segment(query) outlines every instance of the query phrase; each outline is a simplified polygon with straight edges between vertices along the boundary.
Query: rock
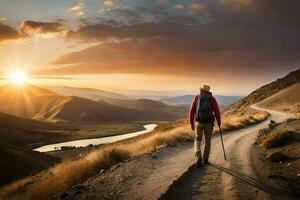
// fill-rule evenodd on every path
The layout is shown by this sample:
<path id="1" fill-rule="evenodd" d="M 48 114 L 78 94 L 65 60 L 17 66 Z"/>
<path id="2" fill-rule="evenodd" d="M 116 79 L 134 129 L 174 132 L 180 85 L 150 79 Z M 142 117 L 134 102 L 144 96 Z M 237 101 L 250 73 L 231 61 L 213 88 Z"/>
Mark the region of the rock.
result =
<path id="1" fill-rule="evenodd" d="M 151 157 L 155 159 L 159 157 L 158 156 L 154 154 L 152 154 Z"/>
<path id="2" fill-rule="evenodd" d="M 83 193 L 83 191 L 81 190 L 76 191 L 74 194 L 77 195 Z"/>
<path id="3" fill-rule="evenodd" d="M 267 128 L 263 128 L 265 129 L 260 129 L 258 132 L 259 137 L 263 138 L 267 135 L 269 134 L 269 129 Z"/>
<path id="4" fill-rule="evenodd" d="M 65 192 L 61 194 L 60 197 L 61 199 L 65 199 L 68 195 L 68 194 L 69 193 Z"/>
<path id="5" fill-rule="evenodd" d="M 156 151 L 158 151 L 166 147 L 167 147 L 167 143 L 166 145 L 165 143 L 155 148 Z"/>
<path id="6" fill-rule="evenodd" d="M 287 160 L 289 158 L 283 154 L 279 151 L 275 151 L 273 152 L 268 155 L 268 159 L 272 162 L 283 162 Z"/>
<path id="7" fill-rule="evenodd" d="M 100 174 L 104 173 L 105 171 L 103 168 L 100 172 Z"/>
<path id="8" fill-rule="evenodd" d="M 277 126 L 277 124 L 274 120 L 270 120 L 270 121 L 269 125 L 268 125 L 270 129 L 272 129 Z"/>
<path id="9" fill-rule="evenodd" d="M 85 186 L 81 184 L 79 185 L 75 185 L 71 188 L 76 191 L 82 190 L 86 190 L 87 189 L 86 186 Z"/>

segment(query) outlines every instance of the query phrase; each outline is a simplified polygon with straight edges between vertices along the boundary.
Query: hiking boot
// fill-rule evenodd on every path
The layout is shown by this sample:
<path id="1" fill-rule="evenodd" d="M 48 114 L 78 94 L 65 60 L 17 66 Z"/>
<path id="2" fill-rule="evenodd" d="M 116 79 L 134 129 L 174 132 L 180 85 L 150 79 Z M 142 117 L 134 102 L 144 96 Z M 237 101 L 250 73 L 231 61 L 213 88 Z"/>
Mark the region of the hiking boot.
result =
<path id="1" fill-rule="evenodd" d="M 196 164 L 197 167 L 201 167 L 202 165 L 202 158 L 203 157 L 199 156 Z"/>

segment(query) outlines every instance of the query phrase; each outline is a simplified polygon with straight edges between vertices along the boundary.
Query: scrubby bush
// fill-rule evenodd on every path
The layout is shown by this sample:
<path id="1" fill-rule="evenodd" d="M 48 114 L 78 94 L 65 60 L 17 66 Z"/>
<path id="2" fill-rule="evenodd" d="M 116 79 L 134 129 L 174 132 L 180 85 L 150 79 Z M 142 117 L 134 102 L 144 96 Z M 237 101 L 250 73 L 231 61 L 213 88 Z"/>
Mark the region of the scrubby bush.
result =
<path id="1" fill-rule="evenodd" d="M 298 133 L 290 131 L 273 131 L 271 134 L 267 135 L 265 139 L 262 140 L 262 144 L 267 148 L 273 148 L 285 146 L 285 145 L 293 142 L 298 139 L 297 138 Z"/>

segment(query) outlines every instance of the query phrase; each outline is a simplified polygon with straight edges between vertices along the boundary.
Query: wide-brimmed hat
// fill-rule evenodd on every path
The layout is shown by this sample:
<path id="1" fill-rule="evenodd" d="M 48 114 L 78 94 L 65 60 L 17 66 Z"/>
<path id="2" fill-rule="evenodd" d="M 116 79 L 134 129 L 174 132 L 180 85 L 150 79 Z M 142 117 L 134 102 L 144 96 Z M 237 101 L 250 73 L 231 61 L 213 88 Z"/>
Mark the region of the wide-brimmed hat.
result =
<path id="1" fill-rule="evenodd" d="M 200 87 L 200 91 L 203 91 L 210 92 L 210 86 L 208 85 L 202 85 L 204 86 Z"/>

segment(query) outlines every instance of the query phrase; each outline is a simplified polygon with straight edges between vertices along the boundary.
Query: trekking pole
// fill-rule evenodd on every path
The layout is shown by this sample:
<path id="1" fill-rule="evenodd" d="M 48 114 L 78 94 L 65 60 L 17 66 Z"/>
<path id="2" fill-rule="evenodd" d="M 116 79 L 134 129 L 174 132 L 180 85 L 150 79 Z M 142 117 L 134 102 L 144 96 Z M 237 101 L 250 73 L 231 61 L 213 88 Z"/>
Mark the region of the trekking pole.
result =
<path id="1" fill-rule="evenodd" d="M 226 155 L 223 141 L 221 128 L 219 125 L 220 136 L 223 150 L 224 156 L 225 162 L 226 160 Z"/>

